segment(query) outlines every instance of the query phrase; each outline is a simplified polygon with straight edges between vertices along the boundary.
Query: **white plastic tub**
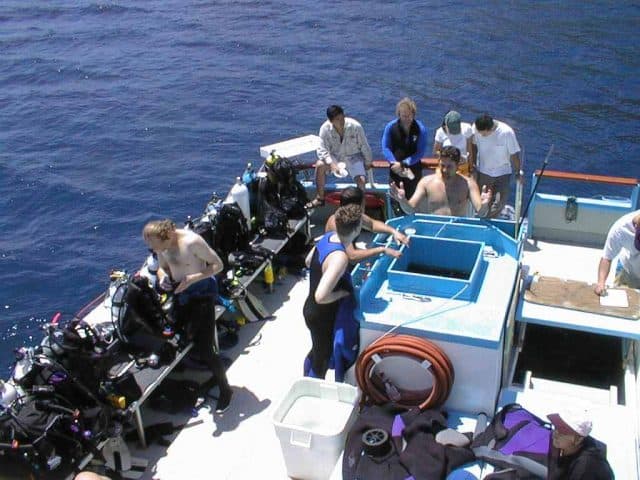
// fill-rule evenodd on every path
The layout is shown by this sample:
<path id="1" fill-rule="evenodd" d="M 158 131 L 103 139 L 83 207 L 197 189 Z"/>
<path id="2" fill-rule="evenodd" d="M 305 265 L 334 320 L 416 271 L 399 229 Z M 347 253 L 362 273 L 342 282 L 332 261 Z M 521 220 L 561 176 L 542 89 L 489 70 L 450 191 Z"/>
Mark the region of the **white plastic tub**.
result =
<path id="1" fill-rule="evenodd" d="M 347 432 L 355 419 L 360 395 L 358 389 L 351 385 L 310 378 L 303 378 L 294 383 L 274 414 L 273 420 L 276 433 L 280 441 L 288 476 L 303 480 L 325 480 L 330 477 L 335 465 L 343 450 Z"/>

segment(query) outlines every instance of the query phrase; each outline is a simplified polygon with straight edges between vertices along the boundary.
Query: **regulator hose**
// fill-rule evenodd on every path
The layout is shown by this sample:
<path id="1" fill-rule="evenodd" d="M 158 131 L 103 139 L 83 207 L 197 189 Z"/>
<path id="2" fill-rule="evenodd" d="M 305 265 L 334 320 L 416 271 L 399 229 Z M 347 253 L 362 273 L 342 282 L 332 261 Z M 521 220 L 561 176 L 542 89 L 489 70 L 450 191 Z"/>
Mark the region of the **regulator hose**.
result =
<path id="1" fill-rule="evenodd" d="M 409 335 L 387 335 L 369 345 L 360 355 L 356 363 L 355 373 L 357 382 L 364 395 L 362 400 L 368 400 L 376 404 L 382 404 L 391 401 L 397 405 L 410 408 L 417 406 L 422 410 L 438 407 L 444 403 L 449 396 L 454 380 L 454 370 L 451 361 L 439 346 L 429 340 Z M 430 364 L 427 370 L 433 375 L 433 384 L 425 399 L 412 395 L 408 392 L 401 392 L 380 372 L 373 371 L 377 363 L 383 358 L 392 356 L 410 357 L 420 364 L 426 361 Z"/>

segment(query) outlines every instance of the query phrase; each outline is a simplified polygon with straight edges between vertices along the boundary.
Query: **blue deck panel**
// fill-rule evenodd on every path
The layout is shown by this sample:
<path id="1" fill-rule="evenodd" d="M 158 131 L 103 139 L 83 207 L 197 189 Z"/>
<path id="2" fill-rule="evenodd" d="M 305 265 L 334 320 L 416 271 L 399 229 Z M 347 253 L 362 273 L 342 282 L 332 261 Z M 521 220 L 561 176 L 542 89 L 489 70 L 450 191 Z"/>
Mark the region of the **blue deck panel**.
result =
<path id="1" fill-rule="evenodd" d="M 389 267 L 403 262 L 385 257 L 378 259 L 372 267 L 370 275 L 359 290 L 362 327 L 383 332 L 398 325 L 398 333 L 421 335 L 425 332 L 433 339 L 493 349 L 499 348 L 504 324 L 518 272 L 518 244 L 508 232 L 513 230 L 513 222 L 501 222 L 500 226 L 481 219 L 451 217 L 432 215 L 412 215 L 391 220 L 389 224 L 402 230 L 412 228 L 416 230 L 415 244 L 422 248 L 426 238 L 447 240 L 452 242 L 451 254 L 455 256 L 456 242 L 461 250 L 472 244 L 490 246 L 497 253 L 496 257 L 482 255 L 476 266 L 477 271 L 467 288 L 471 290 L 471 296 L 460 292 L 463 282 L 453 290 L 449 279 L 441 279 L 443 283 L 450 283 L 433 295 L 427 295 L 428 301 L 420 301 L 420 296 L 414 299 L 403 297 L 402 293 L 390 288 L 388 276 Z M 409 288 L 403 291 L 410 293 L 425 293 Z M 358 279 L 362 272 L 362 266 L 353 275 Z M 426 283 L 434 280 L 429 276 L 423 276 Z"/>

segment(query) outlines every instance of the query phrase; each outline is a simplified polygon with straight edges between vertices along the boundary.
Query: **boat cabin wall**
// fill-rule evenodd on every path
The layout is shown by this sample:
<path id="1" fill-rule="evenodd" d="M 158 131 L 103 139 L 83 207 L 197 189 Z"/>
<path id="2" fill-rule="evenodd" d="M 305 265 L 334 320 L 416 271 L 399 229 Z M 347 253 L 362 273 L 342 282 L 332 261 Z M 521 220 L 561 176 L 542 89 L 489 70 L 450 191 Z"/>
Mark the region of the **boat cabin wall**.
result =
<path id="1" fill-rule="evenodd" d="M 608 199 L 604 200 L 587 198 L 578 198 L 560 195 L 536 193 L 532 201 L 528 221 L 528 231 L 530 239 L 550 242 L 573 243 L 583 246 L 592 247 L 600 247 L 604 244 L 608 232 L 612 224 L 623 215 L 634 210 L 635 206 L 631 200 L 617 199 Z"/>

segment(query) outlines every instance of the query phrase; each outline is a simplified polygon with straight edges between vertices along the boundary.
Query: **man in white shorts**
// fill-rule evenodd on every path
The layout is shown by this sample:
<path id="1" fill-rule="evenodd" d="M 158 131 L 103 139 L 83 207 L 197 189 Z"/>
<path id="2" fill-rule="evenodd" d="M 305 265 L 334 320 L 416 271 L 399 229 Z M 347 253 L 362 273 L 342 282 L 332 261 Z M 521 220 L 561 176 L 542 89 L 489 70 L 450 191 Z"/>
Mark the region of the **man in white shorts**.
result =
<path id="1" fill-rule="evenodd" d="M 359 188 L 365 189 L 365 170 L 369 170 L 372 166 L 372 152 L 363 129 L 359 122 L 352 118 L 346 117 L 343 108 L 337 105 L 328 106 L 326 113 L 328 120 L 324 122 L 319 131 L 321 142 L 317 150 L 318 160 L 315 165 L 316 169 L 316 197 L 306 205 L 309 209 L 324 205 L 326 175 L 328 171 L 335 172 L 339 171 L 338 163 L 343 162 L 348 173 L 354 180 Z"/>

